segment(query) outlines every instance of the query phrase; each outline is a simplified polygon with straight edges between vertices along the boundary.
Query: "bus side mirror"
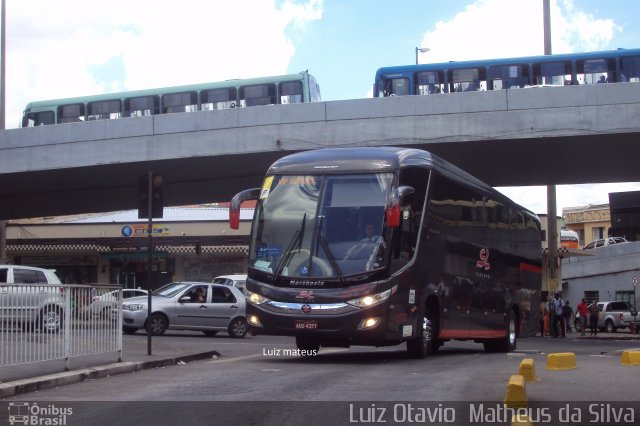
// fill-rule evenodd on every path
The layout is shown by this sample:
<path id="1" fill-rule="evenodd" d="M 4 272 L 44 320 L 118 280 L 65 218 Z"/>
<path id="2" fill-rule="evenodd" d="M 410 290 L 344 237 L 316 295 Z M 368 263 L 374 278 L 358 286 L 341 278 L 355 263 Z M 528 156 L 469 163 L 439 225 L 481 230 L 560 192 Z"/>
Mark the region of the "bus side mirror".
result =
<path id="1" fill-rule="evenodd" d="M 396 228 L 400 226 L 401 218 L 401 208 L 402 200 L 407 196 L 414 193 L 415 189 L 409 186 L 400 186 L 392 191 L 387 202 L 386 211 L 386 226 L 392 228 Z"/>
<path id="2" fill-rule="evenodd" d="M 240 215 L 240 208 L 241 204 L 245 201 L 252 200 L 258 200 L 260 193 L 260 188 L 251 188 L 253 189 L 246 190 L 239 193 L 234 196 L 229 207 L 229 222 L 230 228 L 235 230 L 239 229 Z"/>

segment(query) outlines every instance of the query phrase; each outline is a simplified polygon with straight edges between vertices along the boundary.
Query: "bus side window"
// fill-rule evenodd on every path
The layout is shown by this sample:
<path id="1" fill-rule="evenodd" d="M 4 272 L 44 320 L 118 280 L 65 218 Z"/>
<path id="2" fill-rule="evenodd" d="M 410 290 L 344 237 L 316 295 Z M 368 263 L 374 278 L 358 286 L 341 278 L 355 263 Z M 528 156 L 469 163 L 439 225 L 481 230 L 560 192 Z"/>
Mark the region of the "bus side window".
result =
<path id="1" fill-rule="evenodd" d="M 400 185 L 405 186 L 410 186 L 414 188 L 414 193 L 410 195 L 403 201 L 401 217 L 401 225 L 395 234 L 393 245 L 391 252 L 391 265 L 392 271 L 397 271 L 407 264 L 414 256 L 418 242 L 418 238 L 426 194 L 427 184 L 429 177 L 429 172 L 419 168 L 409 168 L 402 170 L 400 177 Z"/>

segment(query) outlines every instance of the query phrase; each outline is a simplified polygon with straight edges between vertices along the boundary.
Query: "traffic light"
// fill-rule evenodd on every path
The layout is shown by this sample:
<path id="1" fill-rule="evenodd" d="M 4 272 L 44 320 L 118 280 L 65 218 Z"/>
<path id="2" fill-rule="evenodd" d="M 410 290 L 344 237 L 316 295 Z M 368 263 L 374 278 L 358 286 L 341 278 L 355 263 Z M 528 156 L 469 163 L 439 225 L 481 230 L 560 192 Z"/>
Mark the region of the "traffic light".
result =
<path id="1" fill-rule="evenodd" d="M 140 175 L 139 184 L 138 207 L 138 218 L 149 218 L 149 192 L 151 189 L 151 218 L 163 218 L 163 193 L 164 179 L 163 174 L 151 173 Z M 149 188 L 149 176 L 151 176 L 151 188 Z"/>

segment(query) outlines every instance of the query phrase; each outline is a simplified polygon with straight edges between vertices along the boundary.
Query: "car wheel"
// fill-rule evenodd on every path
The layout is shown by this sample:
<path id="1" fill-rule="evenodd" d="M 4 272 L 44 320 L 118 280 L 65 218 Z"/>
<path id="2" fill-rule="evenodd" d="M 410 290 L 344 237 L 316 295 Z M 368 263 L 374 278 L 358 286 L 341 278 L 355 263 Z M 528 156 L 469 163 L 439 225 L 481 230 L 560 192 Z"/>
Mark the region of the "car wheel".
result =
<path id="1" fill-rule="evenodd" d="M 483 342 L 484 347 L 486 352 L 500 352 L 504 353 L 513 352 L 517 346 L 517 321 L 515 312 L 512 309 L 509 313 L 507 325 L 507 333 L 505 337 L 501 339 L 490 339 Z"/>
<path id="2" fill-rule="evenodd" d="M 432 354 L 437 348 L 439 346 L 434 344 L 433 330 L 432 323 L 425 312 L 422 318 L 422 321 L 419 321 L 417 332 L 417 338 L 406 341 L 408 355 L 413 358 L 420 359 Z"/>
<path id="3" fill-rule="evenodd" d="M 203 330 L 203 333 L 207 336 L 211 337 L 216 335 L 218 333 L 217 331 L 207 330 Z"/>
<path id="4" fill-rule="evenodd" d="M 616 332 L 616 328 L 612 321 L 611 320 L 607 320 L 605 324 L 605 331 L 609 333 L 614 333 Z"/>
<path id="5" fill-rule="evenodd" d="M 296 348 L 300 351 L 301 355 L 308 356 L 314 355 L 318 353 L 321 345 L 315 340 L 313 338 L 296 336 Z"/>
<path id="6" fill-rule="evenodd" d="M 163 335 L 168 327 L 168 322 L 167 318 L 163 315 L 159 313 L 153 313 L 150 318 L 147 325 L 147 330 L 149 334 L 154 335 Z"/>
<path id="7" fill-rule="evenodd" d="M 40 326 L 42 332 L 59 332 L 63 325 L 63 313 L 61 309 L 57 307 L 53 306 L 47 306 L 41 311 L 40 320 Z"/>
<path id="8" fill-rule="evenodd" d="M 130 335 L 136 333 L 137 329 L 136 328 L 123 326 L 123 333 Z"/>
<path id="9" fill-rule="evenodd" d="M 229 324 L 228 329 L 228 333 L 231 337 L 238 338 L 242 338 L 247 334 L 248 328 L 246 321 L 242 318 L 236 318 Z"/>

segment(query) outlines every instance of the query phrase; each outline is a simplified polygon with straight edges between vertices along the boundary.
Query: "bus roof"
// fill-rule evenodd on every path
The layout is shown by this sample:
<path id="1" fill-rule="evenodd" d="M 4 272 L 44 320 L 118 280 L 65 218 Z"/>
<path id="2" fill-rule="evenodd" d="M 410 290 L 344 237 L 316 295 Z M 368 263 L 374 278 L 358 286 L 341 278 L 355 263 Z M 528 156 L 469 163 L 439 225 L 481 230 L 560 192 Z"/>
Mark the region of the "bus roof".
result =
<path id="1" fill-rule="evenodd" d="M 506 205 L 510 205 L 537 217 L 534 213 L 519 205 L 492 187 L 468 173 L 434 154 L 420 149 L 396 147 L 352 147 L 350 148 L 330 148 L 305 151 L 284 157 L 272 164 L 266 174 L 271 175 L 294 174 L 325 174 L 366 173 L 390 171 L 396 171 L 403 167 L 416 166 L 436 170 L 450 178 L 460 181 L 465 181 L 467 185 L 474 186 L 490 193 Z"/>

